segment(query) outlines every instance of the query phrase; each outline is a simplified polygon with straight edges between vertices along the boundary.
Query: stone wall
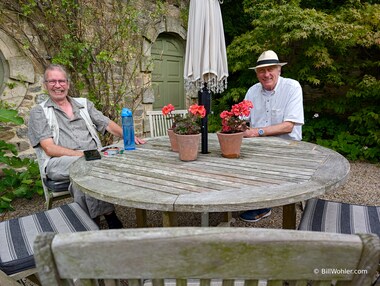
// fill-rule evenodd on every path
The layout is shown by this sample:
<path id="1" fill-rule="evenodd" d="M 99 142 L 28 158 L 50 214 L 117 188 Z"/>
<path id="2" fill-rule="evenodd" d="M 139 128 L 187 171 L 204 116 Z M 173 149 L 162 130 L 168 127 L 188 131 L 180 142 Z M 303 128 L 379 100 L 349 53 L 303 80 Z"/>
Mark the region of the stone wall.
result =
<path id="1" fill-rule="evenodd" d="M 4 56 L 9 73 L 5 75 L 5 88 L 1 95 L 1 99 L 12 106 L 19 111 L 19 115 L 24 118 L 25 124 L 16 127 L 8 126 L 3 130 L 0 130 L 0 138 L 5 141 L 16 145 L 19 151 L 21 156 L 25 156 L 34 154 L 27 137 L 27 128 L 30 109 L 38 103 L 40 97 L 45 95 L 42 85 L 43 71 L 43 67 L 34 60 L 33 56 L 25 54 L 12 38 L 3 33 L 0 28 L 0 51 Z M 141 24 L 148 26 L 146 34 L 141 35 L 145 53 L 144 58 L 148 63 L 150 59 L 150 46 L 157 38 L 159 34 L 167 32 L 179 35 L 184 41 L 186 38 L 186 32 L 183 24 L 180 18 L 180 7 L 187 7 L 189 0 L 177 1 L 170 0 L 165 3 L 165 13 L 158 22 L 150 23 L 148 19 L 141 19 Z M 142 137 L 148 136 L 149 131 L 149 126 L 146 115 L 146 111 L 152 110 L 152 104 L 154 100 L 153 89 L 148 87 L 141 94 L 141 101 L 134 113 L 136 135 Z M 135 83 L 142 85 L 151 82 L 151 71 L 147 64 L 141 63 L 141 68 L 140 75 L 135 79 Z M 156 1 L 139 0 L 134 3 L 143 9 L 152 9 Z"/>

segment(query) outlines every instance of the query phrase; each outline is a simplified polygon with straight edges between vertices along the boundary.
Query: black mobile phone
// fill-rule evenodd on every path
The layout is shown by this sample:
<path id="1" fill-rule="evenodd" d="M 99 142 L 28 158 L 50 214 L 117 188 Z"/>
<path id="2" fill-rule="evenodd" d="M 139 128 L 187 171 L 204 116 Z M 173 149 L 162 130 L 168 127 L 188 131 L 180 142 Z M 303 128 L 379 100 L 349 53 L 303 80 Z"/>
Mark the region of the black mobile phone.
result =
<path id="1" fill-rule="evenodd" d="M 97 152 L 99 151 L 95 149 L 93 150 L 85 150 L 84 152 L 85 160 L 88 161 L 101 159 L 101 156 L 99 152 Z"/>

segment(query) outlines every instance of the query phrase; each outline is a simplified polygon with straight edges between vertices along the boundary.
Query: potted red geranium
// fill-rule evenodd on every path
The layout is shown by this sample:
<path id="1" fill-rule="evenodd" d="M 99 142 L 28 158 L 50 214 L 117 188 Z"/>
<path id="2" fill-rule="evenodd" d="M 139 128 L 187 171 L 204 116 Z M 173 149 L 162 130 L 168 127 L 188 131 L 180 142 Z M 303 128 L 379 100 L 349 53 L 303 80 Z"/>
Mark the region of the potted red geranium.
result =
<path id="1" fill-rule="evenodd" d="M 172 151 L 177 152 L 178 152 L 178 146 L 176 137 L 173 130 L 176 125 L 176 123 L 182 116 L 182 114 L 174 114 L 175 108 L 172 104 L 168 104 L 162 108 L 162 113 L 167 119 L 171 121 L 171 128 L 170 128 L 167 130 L 171 146 Z"/>
<path id="2" fill-rule="evenodd" d="M 193 104 L 188 110 L 188 114 L 184 117 L 177 120 L 176 125 L 173 129 L 176 134 L 179 152 L 179 156 L 180 160 L 185 161 L 192 161 L 197 159 L 200 140 L 201 135 L 200 133 L 201 129 L 200 125 L 201 123 L 201 119 L 206 115 L 206 111 L 203 105 Z"/>
<path id="3" fill-rule="evenodd" d="M 243 136 L 243 132 L 248 128 L 246 122 L 245 118 L 248 117 L 253 106 L 252 101 L 244 100 L 237 104 L 233 105 L 230 111 L 224 111 L 219 115 L 222 119 L 222 131 L 217 133 L 218 138 L 220 145 L 223 157 L 230 158 L 236 158 L 240 157 L 240 150 Z"/>
<path id="4" fill-rule="evenodd" d="M 203 105 L 194 104 L 189 107 L 187 115 L 183 117 L 176 118 L 175 123 L 173 130 L 176 136 L 178 147 L 179 156 L 180 160 L 185 161 L 192 161 L 197 159 L 200 139 L 201 133 L 200 135 L 201 126 L 200 128 L 201 119 L 206 115 L 206 111 Z"/>

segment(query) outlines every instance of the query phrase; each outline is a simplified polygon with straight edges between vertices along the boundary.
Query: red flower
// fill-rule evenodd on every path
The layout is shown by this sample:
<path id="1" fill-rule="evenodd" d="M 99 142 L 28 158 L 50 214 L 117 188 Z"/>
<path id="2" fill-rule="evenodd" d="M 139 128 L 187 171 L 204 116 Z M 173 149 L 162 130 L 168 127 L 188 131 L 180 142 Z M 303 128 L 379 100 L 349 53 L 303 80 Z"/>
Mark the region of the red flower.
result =
<path id="1" fill-rule="evenodd" d="M 233 113 L 229 111 L 223 111 L 220 115 L 221 118 L 223 119 L 233 116 Z"/>
<path id="2" fill-rule="evenodd" d="M 175 110 L 175 108 L 172 104 L 168 104 L 168 105 L 163 107 L 162 110 L 163 115 L 167 115 L 173 111 Z"/>
<path id="3" fill-rule="evenodd" d="M 202 118 L 206 116 L 206 111 L 203 105 L 194 104 L 190 106 L 189 111 L 191 113 L 196 116 L 200 116 L 198 117 Z"/>
<path id="4" fill-rule="evenodd" d="M 252 101 L 244 100 L 243 101 L 239 103 L 232 106 L 231 111 L 224 111 L 219 115 L 222 119 L 222 133 L 233 133 L 242 132 L 246 130 L 247 129 L 246 122 L 244 118 L 245 117 L 249 116 L 250 112 L 250 111 L 253 107 Z"/>
<path id="5" fill-rule="evenodd" d="M 181 115 L 179 114 L 172 114 L 172 111 L 175 111 L 175 107 L 171 104 L 168 104 L 162 108 L 162 114 L 167 117 L 165 118 L 172 121 L 171 129 L 174 129 L 175 125 L 176 127 L 177 122 L 181 117 Z"/>

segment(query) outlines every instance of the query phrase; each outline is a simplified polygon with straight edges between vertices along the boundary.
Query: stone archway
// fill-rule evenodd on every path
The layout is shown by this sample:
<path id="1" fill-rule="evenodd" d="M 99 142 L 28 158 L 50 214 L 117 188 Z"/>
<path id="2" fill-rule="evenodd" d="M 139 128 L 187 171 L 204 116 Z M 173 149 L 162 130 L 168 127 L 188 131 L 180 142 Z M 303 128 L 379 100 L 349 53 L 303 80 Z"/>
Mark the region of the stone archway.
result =
<path id="1" fill-rule="evenodd" d="M 160 35 L 152 46 L 151 52 L 153 62 L 152 81 L 152 88 L 153 86 L 155 100 L 153 104 L 153 110 L 160 110 L 165 105 L 172 103 L 176 109 L 185 109 L 184 84 L 183 69 L 184 71 L 184 47 L 182 42 L 176 37 L 171 34 L 164 33 Z"/>
<path id="2" fill-rule="evenodd" d="M 149 29 L 144 36 L 143 43 L 143 49 L 145 61 L 142 64 L 142 71 L 150 75 L 150 81 L 152 80 L 151 76 L 153 69 L 152 48 L 153 45 L 156 41 L 160 34 L 170 34 L 176 37 L 185 44 L 187 33 L 183 27 L 179 19 L 172 17 L 166 17 L 154 26 Z M 143 104 L 153 104 L 154 100 L 155 100 L 153 87 L 146 89 L 143 95 Z M 151 106 L 148 110 L 152 110 Z"/>
<path id="3" fill-rule="evenodd" d="M 35 71 L 32 63 L 19 49 L 14 40 L 4 33 L 5 32 L 0 31 L 0 51 L 2 55 L 1 59 L 4 72 L 2 74 L 2 87 L 0 87 L 1 95 L 1 100 L 2 100 L 8 103 L 14 108 L 19 107 L 23 100 L 27 92 L 29 84 L 34 83 L 35 81 Z"/>
<path id="4" fill-rule="evenodd" d="M 9 73 L 8 66 L 6 63 L 5 57 L 4 56 L 0 49 L 0 93 L 1 95 L 4 90 L 5 86 L 5 82 L 8 77 L 9 79 Z"/>
<path id="5" fill-rule="evenodd" d="M 154 66 L 153 64 L 154 58 L 152 58 L 152 46 L 156 41 L 160 34 L 169 34 L 177 38 L 178 41 L 182 41 L 183 46 L 185 46 L 186 36 L 187 38 L 187 32 L 184 28 L 180 20 L 180 16 L 176 17 L 165 17 L 159 22 L 154 26 L 150 27 L 147 31 L 143 36 L 143 47 L 144 59 L 141 65 L 141 70 L 146 76 L 145 81 L 152 82 L 152 74 Z M 142 102 L 144 106 L 143 125 L 143 131 L 145 134 L 149 132 L 149 125 L 147 117 L 145 116 L 145 112 L 153 109 L 153 104 L 155 100 L 154 89 L 153 85 L 143 91 Z"/>

